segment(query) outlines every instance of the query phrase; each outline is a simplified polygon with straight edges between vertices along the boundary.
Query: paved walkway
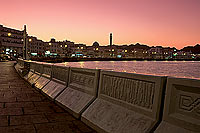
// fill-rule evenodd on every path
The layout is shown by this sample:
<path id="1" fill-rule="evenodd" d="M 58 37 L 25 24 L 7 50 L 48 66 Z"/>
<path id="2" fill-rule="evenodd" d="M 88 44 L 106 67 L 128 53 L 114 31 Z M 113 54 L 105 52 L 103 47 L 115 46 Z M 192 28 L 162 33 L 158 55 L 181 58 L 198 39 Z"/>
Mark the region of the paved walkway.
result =
<path id="1" fill-rule="evenodd" d="M 81 133 L 86 132 L 91 133 L 95 132 L 80 121 L 76 119 L 67 112 L 49 100 L 29 85 L 22 79 L 20 77 L 16 72 L 13 66 L 13 63 L 9 62 L 0 62 L 0 133 L 16 132 L 25 133 L 55 133 L 59 132 L 72 133 Z"/>

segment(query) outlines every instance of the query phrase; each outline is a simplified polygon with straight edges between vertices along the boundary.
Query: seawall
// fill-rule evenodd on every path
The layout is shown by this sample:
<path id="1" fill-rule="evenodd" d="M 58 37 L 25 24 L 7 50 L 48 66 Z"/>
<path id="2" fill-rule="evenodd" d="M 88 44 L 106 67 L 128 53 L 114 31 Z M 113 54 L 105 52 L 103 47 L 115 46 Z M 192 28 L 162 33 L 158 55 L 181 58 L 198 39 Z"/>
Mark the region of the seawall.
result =
<path id="1" fill-rule="evenodd" d="M 50 99 L 65 109 L 77 118 L 79 118 L 85 123 L 99 132 L 123 133 L 142 132 L 186 132 L 200 132 L 200 80 L 181 78 L 135 74 L 118 72 L 107 71 L 96 69 L 90 69 L 69 67 L 57 66 L 54 64 L 30 61 L 18 60 L 18 62 L 15 66 L 16 69 L 25 80 L 39 91 L 45 95 Z"/>

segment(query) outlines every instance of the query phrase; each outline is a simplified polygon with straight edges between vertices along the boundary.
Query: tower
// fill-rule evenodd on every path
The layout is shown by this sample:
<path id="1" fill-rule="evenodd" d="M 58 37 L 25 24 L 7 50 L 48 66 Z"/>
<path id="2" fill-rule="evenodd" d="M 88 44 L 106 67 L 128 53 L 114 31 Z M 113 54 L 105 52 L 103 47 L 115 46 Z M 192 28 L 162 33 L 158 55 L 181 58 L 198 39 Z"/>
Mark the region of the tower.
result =
<path id="1" fill-rule="evenodd" d="M 110 48 L 112 45 L 112 33 L 110 33 Z"/>

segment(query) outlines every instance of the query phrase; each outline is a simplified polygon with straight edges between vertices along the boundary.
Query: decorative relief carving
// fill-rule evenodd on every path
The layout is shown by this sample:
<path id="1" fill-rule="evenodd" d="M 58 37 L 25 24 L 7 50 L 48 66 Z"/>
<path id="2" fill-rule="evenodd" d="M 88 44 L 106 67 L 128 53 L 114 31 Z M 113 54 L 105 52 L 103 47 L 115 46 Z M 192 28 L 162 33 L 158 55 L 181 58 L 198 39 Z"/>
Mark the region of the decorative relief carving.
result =
<path id="1" fill-rule="evenodd" d="M 75 83 L 80 85 L 88 87 L 93 88 L 94 82 L 94 76 L 92 76 L 80 73 L 72 72 L 71 75 L 71 81 L 70 79 L 71 83 Z"/>
<path id="2" fill-rule="evenodd" d="M 44 66 L 44 74 L 51 75 L 51 66 Z"/>
<path id="3" fill-rule="evenodd" d="M 63 68 L 61 68 L 57 67 L 53 69 L 53 78 L 54 78 L 58 79 L 62 81 L 66 81 L 68 77 L 68 70 Z"/>
<path id="4" fill-rule="evenodd" d="M 34 68 L 35 66 L 34 70 L 35 69 L 36 72 L 42 73 L 43 69 L 42 71 L 43 66 L 40 64 L 35 64 Z"/>
<path id="5" fill-rule="evenodd" d="M 100 93 L 117 99 L 122 100 L 131 104 L 147 108 L 148 109 L 152 109 L 154 95 L 155 89 L 155 84 L 151 82 L 138 80 L 133 79 L 129 79 L 120 77 L 109 76 L 107 75 L 103 75 L 103 84 Z"/>
<path id="6" fill-rule="evenodd" d="M 191 96 L 184 95 L 180 95 L 179 106 L 179 108 L 183 111 L 194 113 L 198 115 L 200 115 L 200 98 L 195 98 Z"/>
<path id="7" fill-rule="evenodd" d="M 33 70 L 35 70 L 35 64 L 31 63 L 30 65 L 30 69 Z"/>

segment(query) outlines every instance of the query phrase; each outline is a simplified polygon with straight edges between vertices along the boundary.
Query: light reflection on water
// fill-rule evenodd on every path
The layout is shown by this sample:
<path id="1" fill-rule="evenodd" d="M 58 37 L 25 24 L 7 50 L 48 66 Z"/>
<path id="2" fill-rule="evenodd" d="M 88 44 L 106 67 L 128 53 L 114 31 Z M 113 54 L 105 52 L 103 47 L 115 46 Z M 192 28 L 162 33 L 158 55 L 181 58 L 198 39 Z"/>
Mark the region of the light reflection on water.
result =
<path id="1" fill-rule="evenodd" d="M 60 63 L 56 63 L 56 65 L 61 65 L 75 67 L 85 68 L 96 69 L 100 69 L 114 71 L 123 72 L 134 73 L 150 75 L 169 76 L 187 78 L 191 78 L 200 79 L 200 61 L 88 61 L 86 62 L 70 62 Z"/>

